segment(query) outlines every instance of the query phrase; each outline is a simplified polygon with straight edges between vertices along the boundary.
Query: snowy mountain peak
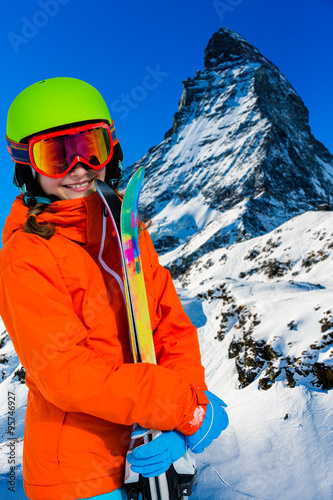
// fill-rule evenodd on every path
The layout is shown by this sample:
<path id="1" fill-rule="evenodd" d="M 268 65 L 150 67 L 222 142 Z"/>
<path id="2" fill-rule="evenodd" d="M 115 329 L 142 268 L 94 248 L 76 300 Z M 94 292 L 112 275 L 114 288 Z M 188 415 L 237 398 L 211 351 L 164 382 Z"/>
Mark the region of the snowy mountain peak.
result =
<path id="1" fill-rule="evenodd" d="M 308 112 L 300 97 L 274 64 L 269 61 L 239 35 L 222 27 L 210 40 L 205 52 L 205 68 L 183 82 L 183 91 L 172 127 L 165 135 L 164 140 L 128 170 L 128 174 L 140 165 L 146 166 L 147 177 L 142 203 L 147 214 L 154 219 L 152 234 L 159 253 L 169 253 L 168 262 L 175 276 L 184 272 L 198 257 L 215 248 L 267 233 L 296 215 L 308 210 L 316 210 L 319 203 L 332 203 L 333 183 L 333 159 L 328 150 L 312 136 L 308 121 Z"/>
<path id="2" fill-rule="evenodd" d="M 228 61 L 231 61 L 235 58 L 241 58 L 254 61 L 255 62 L 263 62 L 264 58 L 259 51 L 238 34 L 222 26 L 211 38 L 205 50 L 204 66 L 205 70 L 216 69 L 221 64 L 223 64 Z"/>
<path id="3" fill-rule="evenodd" d="M 291 388 L 303 384 L 312 389 L 327 390 L 333 388 L 332 359 L 332 332 L 331 287 L 324 277 L 330 275 L 333 233 L 331 212 L 318 212 L 318 205 L 328 210 L 333 200 L 333 159 L 328 150 L 311 135 L 306 107 L 292 86 L 276 67 L 240 36 L 222 27 L 210 40 L 205 52 L 205 68 L 183 82 L 183 92 L 172 128 L 161 143 L 150 150 L 132 169 L 144 164 L 147 170 L 146 183 L 140 200 L 145 212 L 153 221 L 150 230 L 162 264 L 168 267 L 181 291 L 183 301 L 190 303 L 189 315 L 198 326 L 205 364 L 214 376 L 222 357 L 229 371 L 233 369 L 239 389 L 253 384 L 265 391 L 280 382 Z M 210 359 L 214 351 L 221 353 L 214 361 Z"/>

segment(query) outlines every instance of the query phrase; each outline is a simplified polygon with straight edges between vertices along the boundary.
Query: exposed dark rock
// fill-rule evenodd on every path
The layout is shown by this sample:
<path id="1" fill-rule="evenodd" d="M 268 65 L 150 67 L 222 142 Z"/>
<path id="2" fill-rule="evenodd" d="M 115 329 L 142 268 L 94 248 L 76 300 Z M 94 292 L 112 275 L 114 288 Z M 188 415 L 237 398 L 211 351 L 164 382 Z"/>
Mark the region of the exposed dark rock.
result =
<path id="1" fill-rule="evenodd" d="M 8 357 L 4 354 L 1 354 L 0 357 L 0 363 L 3 364 L 7 364 L 9 361 Z"/>
<path id="2" fill-rule="evenodd" d="M 332 330 L 333 333 L 333 315 L 330 310 L 326 312 L 323 317 L 320 321 L 321 325 L 321 330 L 323 333 L 328 331 L 331 330 Z M 331 333 L 331 337 L 332 339 L 332 335 Z"/>
<path id="3" fill-rule="evenodd" d="M 232 359 L 239 355 L 242 350 L 243 346 L 244 348 L 244 343 L 239 341 L 234 340 L 229 344 L 228 355 L 229 359 Z"/>
<path id="4" fill-rule="evenodd" d="M 0 339 L 0 349 L 4 346 L 6 342 L 9 338 L 9 336 L 5 331 L 2 335 L 2 337 Z"/>
<path id="5" fill-rule="evenodd" d="M 318 379 L 318 383 L 323 389 L 328 390 L 333 389 L 333 368 L 324 364 L 325 363 L 314 363 L 314 368 Z"/>
<path id="6" fill-rule="evenodd" d="M 292 370 L 286 368 L 285 370 L 286 378 L 288 385 L 290 388 L 294 388 L 296 386 L 296 382 L 294 378 L 293 371 L 290 371 Z"/>
<path id="7" fill-rule="evenodd" d="M 17 380 L 22 384 L 26 383 L 25 382 L 25 378 L 26 372 L 23 366 L 21 366 L 21 368 L 15 371 L 13 378 L 13 380 Z"/>
<path id="8" fill-rule="evenodd" d="M 264 59 L 257 49 L 256 49 L 243 38 L 234 32 L 226 28 L 222 28 L 212 36 L 205 50 L 204 65 L 206 70 L 214 69 L 226 61 L 231 61 L 235 58 L 243 58 L 244 60 L 257 62 Z"/>

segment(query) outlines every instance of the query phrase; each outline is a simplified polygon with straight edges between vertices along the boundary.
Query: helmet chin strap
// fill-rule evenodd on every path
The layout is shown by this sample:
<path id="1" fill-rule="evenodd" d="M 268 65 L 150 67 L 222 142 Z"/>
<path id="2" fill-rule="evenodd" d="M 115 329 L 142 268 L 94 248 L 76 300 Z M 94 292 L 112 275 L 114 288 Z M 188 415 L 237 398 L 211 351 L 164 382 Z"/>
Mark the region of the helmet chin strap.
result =
<path id="1" fill-rule="evenodd" d="M 14 162 L 14 177 L 13 182 L 14 186 L 19 188 L 24 200 L 25 204 L 30 207 L 34 206 L 37 204 L 45 204 L 49 205 L 53 202 L 58 200 L 57 196 L 51 195 L 47 195 L 43 192 L 38 183 L 37 176 L 37 172 L 33 169 L 31 165 L 21 164 Z"/>
<path id="2" fill-rule="evenodd" d="M 22 193 L 25 204 L 29 206 L 34 206 L 37 204 L 50 204 L 54 201 L 56 201 L 50 198 L 41 196 L 36 196 L 34 195 L 26 189 L 26 185 L 24 184 L 20 189 L 21 193 Z"/>

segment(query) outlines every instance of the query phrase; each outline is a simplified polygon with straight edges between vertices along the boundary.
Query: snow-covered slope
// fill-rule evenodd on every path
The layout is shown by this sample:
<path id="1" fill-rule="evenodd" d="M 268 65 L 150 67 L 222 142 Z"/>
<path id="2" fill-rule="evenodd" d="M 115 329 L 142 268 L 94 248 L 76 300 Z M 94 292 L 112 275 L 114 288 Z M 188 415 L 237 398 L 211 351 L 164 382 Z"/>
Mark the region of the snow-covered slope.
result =
<path id="1" fill-rule="evenodd" d="M 301 384 L 314 388 L 333 389 L 333 303 L 333 212 L 308 212 L 292 219 L 269 234 L 216 250 L 198 259 L 179 280 L 178 284 L 186 289 L 186 294 L 195 298 L 207 321 L 199 330 L 205 366 L 220 377 L 220 372 L 211 359 L 211 353 L 217 350 L 233 362 L 233 368 L 237 371 L 240 388 L 248 386 L 254 379 L 259 388 L 266 390 L 275 382 L 282 381 L 290 387 Z M 168 254 L 160 259 L 166 265 Z"/>
<path id="2" fill-rule="evenodd" d="M 0 497 L 4 500 L 11 499 L 20 500 L 26 498 L 23 490 L 22 477 L 22 460 L 24 427 L 24 423 L 27 400 L 27 388 L 24 383 L 24 370 L 17 357 L 14 350 L 13 345 L 6 331 L 2 321 L 0 318 Z M 14 486 L 15 492 L 9 490 L 11 486 L 10 481 L 11 477 L 8 475 L 10 471 L 10 467 L 15 467 L 15 477 Z"/>
<path id="3" fill-rule="evenodd" d="M 201 475 L 198 491 L 192 499 L 236 499 L 245 498 L 236 489 L 244 493 L 247 498 L 314 500 L 319 499 L 331 500 L 333 492 L 333 390 L 333 349 L 332 345 L 333 333 L 333 212 L 309 212 L 292 219 L 269 234 L 214 251 L 197 260 L 177 283 L 186 309 L 199 328 L 200 343 L 209 387 L 229 404 L 230 426 L 214 445 L 199 460 Z M 212 466 L 216 469 L 229 486 L 220 481 Z"/>
<path id="4" fill-rule="evenodd" d="M 331 500 L 333 495 L 332 480 L 332 417 L 333 404 L 332 391 L 325 393 L 314 392 L 303 386 L 299 386 L 294 389 L 285 388 L 279 381 L 269 392 L 260 392 L 252 385 L 238 392 L 229 391 L 224 397 L 229 406 L 230 425 L 223 435 L 197 459 L 200 470 L 200 474 L 198 487 L 191 500 L 241 500 L 245 498 L 267 500 Z M 225 382 L 232 384 L 233 380 L 229 377 Z"/>

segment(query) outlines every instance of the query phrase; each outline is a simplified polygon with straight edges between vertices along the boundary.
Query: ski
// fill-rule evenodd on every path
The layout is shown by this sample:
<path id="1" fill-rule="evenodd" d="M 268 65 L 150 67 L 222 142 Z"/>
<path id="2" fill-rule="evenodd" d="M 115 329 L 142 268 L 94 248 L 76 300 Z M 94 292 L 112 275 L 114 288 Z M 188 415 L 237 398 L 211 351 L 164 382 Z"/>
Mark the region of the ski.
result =
<path id="1" fill-rule="evenodd" d="M 96 188 L 113 223 L 116 234 L 121 255 L 123 278 L 129 324 L 131 345 L 134 362 L 143 362 L 156 363 L 148 305 L 146 295 L 138 240 L 137 221 L 138 202 L 144 176 L 144 170 L 142 166 L 135 173 L 129 181 L 123 201 L 121 201 L 115 191 L 100 180 L 95 181 Z"/>
<path id="2" fill-rule="evenodd" d="M 99 180 L 95 180 L 96 189 L 102 200 L 105 208 L 112 221 L 116 234 L 121 255 L 122 269 L 131 345 L 134 362 L 146 362 L 156 364 L 156 360 L 142 265 L 139 246 L 138 229 L 138 204 L 145 171 L 142 166 L 133 175 L 128 183 L 124 197 L 122 201 L 111 187 Z M 128 462 L 126 462 L 125 479 L 125 485 L 129 500 L 138 500 L 141 492 L 144 500 L 180 500 L 191 494 L 196 472 L 195 462 L 187 452 L 165 473 L 157 477 L 147 479 L 138 474 L 133 473 Z M 159 431 L 148 431 L 142 436 L 145 443 L 161 435 Z M 134 446 L 133 440 L 129 452 Z"/>

